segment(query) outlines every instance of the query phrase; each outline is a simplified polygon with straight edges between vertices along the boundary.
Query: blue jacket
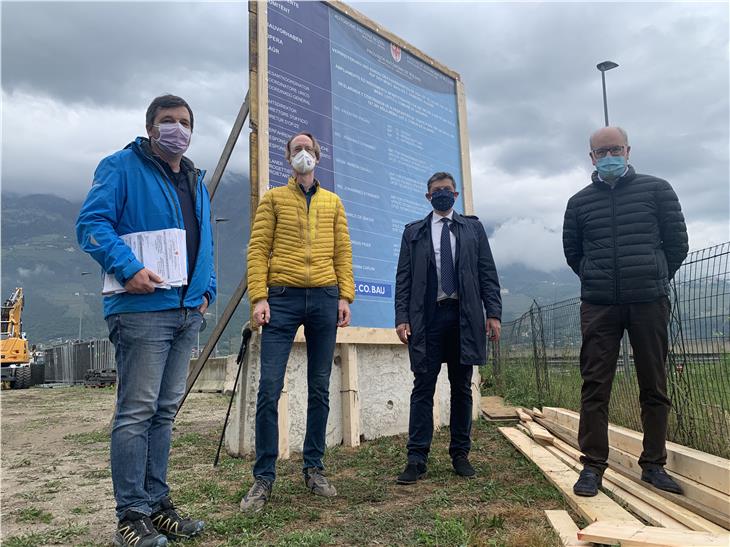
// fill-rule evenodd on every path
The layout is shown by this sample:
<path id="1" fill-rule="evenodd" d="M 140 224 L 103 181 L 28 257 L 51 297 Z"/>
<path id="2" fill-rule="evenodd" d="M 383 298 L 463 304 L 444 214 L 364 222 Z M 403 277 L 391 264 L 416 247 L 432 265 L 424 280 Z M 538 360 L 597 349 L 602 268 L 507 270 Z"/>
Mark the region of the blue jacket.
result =
<path id="1" fill-rule="evenodd" d="M 140 137 L 123 149 L 102 160 L 95 171 L 93 184 L 81 209 L 76 224 L 77 239 L 82 249 L 101 265 L 103 272 L 111 273 L 123 285 L 144 267 L 120 237 L 128 233 L 175 228 L 185 229 L 177 193 L 162 168 L 152 154 L 148 139 Z M 184 167 L 191 173 L 190 180 L 200 232 L 199 250 L 192 277 L 185 288 L 158 289 L 149 294 L 134 294 L 124 293 L 104 297 L 104 317 L 118 313 L 160 311 L 185 307 L 190 308 L 200 306 L 206 293 L 211 304 L 216 297 L 216 281 L 213 263 L 213 242 L 209 194 L 203 182 L 205 172 L 195 169 L 190 159 L 183 158 Z"/>

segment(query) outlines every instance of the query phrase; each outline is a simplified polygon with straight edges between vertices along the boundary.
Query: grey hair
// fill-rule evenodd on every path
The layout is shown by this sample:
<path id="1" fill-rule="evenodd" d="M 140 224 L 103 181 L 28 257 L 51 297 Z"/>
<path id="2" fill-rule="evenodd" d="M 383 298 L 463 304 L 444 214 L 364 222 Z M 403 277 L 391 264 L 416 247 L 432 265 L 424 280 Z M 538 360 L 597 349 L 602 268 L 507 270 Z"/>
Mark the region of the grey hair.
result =
<path id="1" fill-rule="evenodd" d="M 615 129 L 619 131 L 619 132 L 622 136 L 625 142 L 625 145 L 628 146 L 629 144 L 628 136 L 627 132 L 621 127 L 619 126 L 611 126 Z M 593 136 L 600 130 L 596 130 L 589 138 L 589 149 L 592 150 L 593 148 L 592 142 Z M 601 128 L 604 129 L 606 128 Z"/>

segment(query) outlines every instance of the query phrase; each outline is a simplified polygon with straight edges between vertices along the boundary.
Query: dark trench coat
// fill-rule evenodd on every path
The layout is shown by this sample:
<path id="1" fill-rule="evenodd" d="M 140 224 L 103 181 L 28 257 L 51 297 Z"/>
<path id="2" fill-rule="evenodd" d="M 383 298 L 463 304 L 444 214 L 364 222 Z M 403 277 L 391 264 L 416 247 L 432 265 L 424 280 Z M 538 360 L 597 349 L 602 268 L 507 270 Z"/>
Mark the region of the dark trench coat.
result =
<path id="1" fill-rule="evenodd" d="M 485 230 L 477 217 L 460 215 L 454 211 L 452 227 L 457 242 L 455 268 L 458 280 L 460 327 L 460 364 L 470 366 L 486 364 L 487 358 L 486 317 L 501 319 L 501 298 L 498 276 Z M 429 319 L 436 313 L 437 276 L 431 233 L 432 212 L 425 218 L 407 225 L 403 233 L 396 277 L 395 304 L 395 325 L 410 323 L 409 354 L 413 372 L 421 372 L 427 369 L 426 332 Z"/>

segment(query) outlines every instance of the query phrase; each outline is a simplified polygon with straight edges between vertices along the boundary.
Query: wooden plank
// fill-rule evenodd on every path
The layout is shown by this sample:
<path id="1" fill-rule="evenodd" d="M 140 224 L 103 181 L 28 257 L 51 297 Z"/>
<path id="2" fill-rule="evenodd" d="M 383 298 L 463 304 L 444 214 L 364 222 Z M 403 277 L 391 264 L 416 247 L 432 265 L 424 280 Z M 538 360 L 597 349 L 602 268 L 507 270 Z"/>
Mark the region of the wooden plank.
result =
<path id="1" fill-rule="evenodd" d="M 519 423 L 514 427 L 517 429 L 527 436 L 532 437 L 531 433 L 523 423 Z"/>
<path id="2" fill-rule="evenodd" d="M 279 441 L 278 445 L 279 459 L 286 460 L 290 458 L 289 427 L 289 406 L 288 383 L 287 373 L 284 377 L 283 387 L 278 404 L 278 421 Z"/>
<path id="3" fill-rule="evenodd" d="M 730 495 L 730 460 L 713 455 L 675 443 L 667 441 L 666 445 L 667 455 L 667 461 L 665 468 L 700 483 L 726 494 Z M 642 452 L 643 433 L 609 423 L 609 444 L 614 447 L 639 457 Z M 560 408 L 546 407 L 543 411 L 546 418 L 550 419 L 573 430 L 578 430 L 578 426 L 580 415 L 576 412 Z"/>
<path id="4" fill-rule="evenodd" d="M 682 524 L 682 528 L 719 534 L 728 532 L 725 529 L 681 506 L 657 494 L 615 471 L 609 468 L 604 473 L 604 483 L 608 481 L 649 504 L 666 515 L 670 515 L 674 521 Z M 555 439 L 554 447 L 569 456 L 576 462 L 582 453 L 559 439 Z M 646 519 L 653 524 L 666 527 L 673 527 L 663 523 L 652 522 Z"/>
<path id="5" fill-rule="evenodd" d="M 532 438 L 544 444 L 553 444 L 554 440 L 554 436 L 546 429 L 533 421 L 529 422 L 525 422 L 525 426 L 529 431 Z"/>
<path id="6" fill-rule="evenodd" d="M 521 407 L 516 407 L 515 410 L 519 418 L 522 422 L 530 422 L 532 421 L 532 417 L 527 414 Z"/>
<path id="7" fill-rule="evenodd" d="M 467 125 L 466 96 L 464 86 L 462 81 L 457 79 L 456 83 L 457 105 L 459 132 L 460 155 L 462 186 L 461 190 L 464 206 L 464 211 L 466 215 L 474 215 L 472 184 L 469 147 L 469 135 Z"/>
<path id="8" fill-rule="evenodd" d="M 706 486 L 685 478 L 680 475 L 673 475 L 674 479 L 684 489 L 684 495 L 678 495 L 660 490 L 651 485 L 640 480 L 641 469 L 635 456 L 609 446 L 609 462 L 610 468 L 629 478 L 658 495 L 673 502 L 714 523 L 726 529 L 730 529 L 730 497 Z M 538 419 L 538 422 L 559 438 L 575 448 L 578 448 L 577 436 L 576 432 L 547 420 Z"/>
<path id="9" fill-rule="evenodd" d="M 343 446 L 355 447 L 360 445 L 360 409 L 357 346 L 349 344 L 344 344 L 340 346 L 341 369 L 341 391 L 343 439 Z"/>
<path id="10" fill-rule="evenodd" d="M 337 337 L 337 343 L 342 344 L 362 344 L 403 346 L 394 329 L 384 328 L 354 327 L 338 329 Z M 294 340 L 297 343 L 304 343 L 305 340 L 303 327 L 299 327 Z"/>
<path id="11" fill-rule="evenodd" d="M 610 493 L 618 500 L 625 504 L 631 512 L 653 525 L 676 529 L 685 530 L 689 528 L 671 516 L 656 508 L 649 503 L 610 480 L 608 476 L 604 474 L 602 488 Z M 578 472 L 582 471 L 583 465 L 570 454 L 565 452 L 554 446 L 545 448 L 551 453 L 557 457 L 571 468 Z"/>
<path id="12" fill-rule="evenodd" d="M 649 547 L 728 547 L 730 543 L 730 535 L 726 534 L 720 535 L 703 532 L 674 530 L 640 525 L 632 526 L 624 522 L 605 522 L 595 522 L 578 532 L 577 536 L 581 540 L 607 544 L 614 544 Z"/>
<path id="13" fill-rule="evenodd" d="M 577 539 L 578 528 L 575 524 L 567 511 L 561 510 L 544 510 L 545 514 L 549 522 L 559 537 L 562 545 L 565 547 L 592 547 L 592 543 L 583 541 Z"/>
<path id="14" fill-rule="evenodd" d="M 504 418 L 509 419 L 517 419 L 518 417 L 514 407 L 505 405 L 502 397 L 496 396 L 486 396 L 481 398 L 480 405 L 482 410 L 489 418 L 496 419 Z"/>
<path id="15" fill-rule="evenodd" d="M 543 418 L 544 416 L 541 410 L 540 410 L 535 407 L 533 407 L 532 412 L 533 417 Z"/>
<path id="16" fill-rule="evenodd" d="M 500 427 L 499 431 L 524 455 L 539 467 L 549 481 L 561 491 L 566 500 L 582 517 L 591 522 L 598 520 L 609 520 L 622 521 L 627 523 L 640 524 L 637 519 L 600 491 L 597 496 L 588 498 L 575 495 L 571 489 L 578 478 L 578 474 L 543 447 L 515 428 Z"/>

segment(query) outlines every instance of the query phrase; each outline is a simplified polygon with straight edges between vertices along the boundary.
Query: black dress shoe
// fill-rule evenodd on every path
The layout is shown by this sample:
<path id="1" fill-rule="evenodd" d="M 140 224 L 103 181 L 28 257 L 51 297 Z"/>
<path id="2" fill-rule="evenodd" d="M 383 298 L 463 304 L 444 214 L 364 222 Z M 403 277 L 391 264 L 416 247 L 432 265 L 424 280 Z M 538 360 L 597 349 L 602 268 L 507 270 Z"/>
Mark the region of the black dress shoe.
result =
<path id="1" fill-rule="evenodd" d="M 474 469 L 470 463 L 466 455 L 458 455 L 453 458 L 452 463 L 455 473 L 460 476 L 470 478 L 474 477 L 476 473 Z"/>
<path id="2" fill-rule="evenodd" d="M 396 482 L 403 485 L 415 484 L 419 480 L 425 477 L 427 472 L 427 468 L 425 464 L 421 463 L 408 463 L 403 472 L 397 477 Z"/>
<path id="3" fill-rule="evenodd" d="M 642 470 L 641 480 L 650 484 L 664 491 L 679 494 L 683 494 L 683 490 L 666 472 L 663 467 L 657 467 L 655 468 L 648 468 Z"/>
<path id="4" fill-rule="evenodd" d="M 602 483 L 602 477 L 595 471 L 589 468 L 584 468 L 580 473 L 578 481 L 574 484 L 573 493 L 579 496 L 590 497 L 597 496 L 598 490 Z"/>

